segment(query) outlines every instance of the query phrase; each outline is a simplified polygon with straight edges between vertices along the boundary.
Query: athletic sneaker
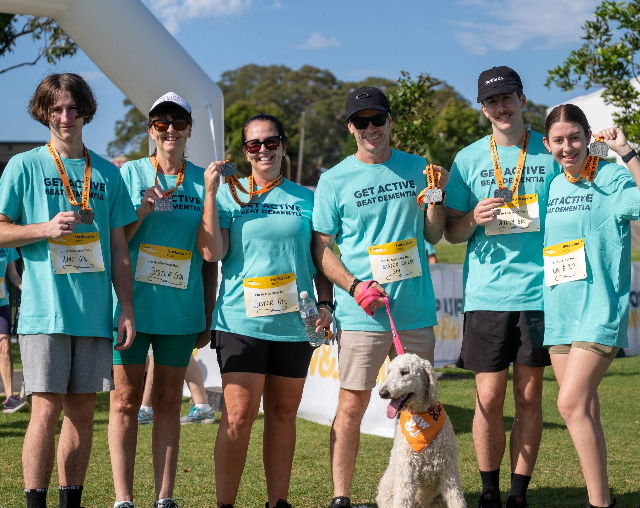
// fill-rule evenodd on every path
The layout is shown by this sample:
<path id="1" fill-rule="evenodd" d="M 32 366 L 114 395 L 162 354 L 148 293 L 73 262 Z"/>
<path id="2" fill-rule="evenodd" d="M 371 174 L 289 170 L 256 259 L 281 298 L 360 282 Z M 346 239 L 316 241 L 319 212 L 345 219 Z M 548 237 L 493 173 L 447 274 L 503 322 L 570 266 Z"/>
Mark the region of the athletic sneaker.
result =
<path id="1" fill-rule="evenodd" d="M 341 496 L 339 497 L 335 497 L 333 498 L 329 508 L 351 508 L 350 499 L 349 497 Z"/>
<path id="2" fill-rule="evenodd" d="M 480 497 L 479 501 L 478 508 L 502 508 L 502 504 L 499 492 L 494 490 L 490 490 L 492 491 L 483 492 Z"/>
<path id="3" fill-rule="evenodd" d="M 153 422 L 153 413 L 152 411 L 148 411 L 142 408 L 140 408 L 138 415 L 138 425 L 152 424 Z"/>
<path id="4" fill-rule="evenodd" d="M 188 414 L 180 419 L 181 425 L 188 424 L 200 423 L 207 424 L 211 424 L 215 423 L 215 413 L 212 407 L 208 410 L 204 410 L 192 405 Z"/>
<path id="5" fill-rule="evenodd" d="M 282 499 L 279 499 L 276 504 L 274 508 L 292 508 L 292 506 L 286 501 Z M 269 508 L 269 502 L 266 502 L 265 504 L 265 508 Z"/>
<path id="6" fill-rule="evenodd" d="M 24 412 L 29 411 L 30 407 L 29 403 L 21 398 L 13 395 L 6 398 L 4 402 L 4 406 L 3 411 L 5 413 Z"/>
<path id="7" fill-rule="evenodd" d="M 509 496 L 507 501 L 506 508 L 528 508 L 528 504 L 526 500 L 526 498 L 520 496 L 512 495 L 513 496 Z"/>
<path id="8" fill-rule="evenodd" d="M 136 506 L 133 502 L 129 501 L 125 501 L 121 502 L 117 502 L 114 504 L 114 508 L 136 508 Z"/>
<path id="9" fill-rule="evenodd" d="M 154 508 L 182 508 L 184 505 L 184 500 L 176 498 L 177 499 L 167 498 L 162 501 L 163 502 L 157 501 L 154 502 Z M 182 504 L 177 504 L 178 501 Z"/>

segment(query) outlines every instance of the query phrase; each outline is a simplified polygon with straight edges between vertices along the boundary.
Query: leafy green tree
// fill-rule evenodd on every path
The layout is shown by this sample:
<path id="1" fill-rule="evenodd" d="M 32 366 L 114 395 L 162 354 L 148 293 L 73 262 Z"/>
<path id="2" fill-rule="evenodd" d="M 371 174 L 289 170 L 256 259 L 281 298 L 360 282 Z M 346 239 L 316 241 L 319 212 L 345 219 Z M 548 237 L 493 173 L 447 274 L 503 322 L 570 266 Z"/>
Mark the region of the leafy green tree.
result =
<path id="1" fill-rule="evenodd" d="M 640 96 L 638 75 L 640 70 L 638 55 L 640 48 L 640 0 L 632 0 L 625 2 L 617 2 L 605 0 L 596 8 L 593 21 L 586 21 L 582 28 L 584 32 L 581 38 L 586 42 L 578 49 L 573 50 L 564 62 L 549 72 L 546 84 L 549 88 L 553 84 L 566 91 L 570 91 L 580 85 L 587 89 L 596 86 L 605 88 L 602 97 L 605 103 L 619 108 L 613 115 L 614 120 L 623 130 L 630 141 L 636 144 L 640 144 Z"/>
<path id="2" fill-rule="evenodd" d="M 544 133 L 544 127 L 545 125 L 547 105 L 537 104 L 527 100 L 527 104 L 523 110 L 523 118 L 525 127 L 539 133 Z"/>
<path id="3" fill-rule="evenodd" d="M 116 138 L 108 143 L 107 148 L 107 153 L 112 157 L 123 153 L 130 159 L 138 159 L 149 155 L 149 137 L 147 127 L 148 117 L 138 110 L 127 97 L 122 103 L 128 108 L 124 119 L 116 121 L 115 130 L 115 134 Z"/>
<path id="4" fill-rule="evenodd" d="M 34 16 L 23 18 L 24 22 L 20 27 L 21 18 L 13 14 L 0 13 L 0 57 L 12 52 L 20 38 L 30 36 L 32 40 L 41 42 L 41 47 L 38 51 L 34 60 L 20 63 L 0 70 L 0 74 L 28 65 L 34 65 L 44 57 L 50 64 L 55 64 L 63 58 L 75 55 L 78 49 L 77 45 L 53 19 Z"/>

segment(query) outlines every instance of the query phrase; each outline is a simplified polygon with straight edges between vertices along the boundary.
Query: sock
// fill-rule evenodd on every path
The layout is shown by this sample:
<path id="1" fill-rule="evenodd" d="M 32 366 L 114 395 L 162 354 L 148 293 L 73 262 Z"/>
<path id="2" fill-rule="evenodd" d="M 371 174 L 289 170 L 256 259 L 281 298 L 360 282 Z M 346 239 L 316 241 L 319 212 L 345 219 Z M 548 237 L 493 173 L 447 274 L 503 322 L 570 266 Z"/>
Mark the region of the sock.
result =
<path id="1" fill-rule="evenodd" d="M 208 403 L 206 404 L 195 404 L 195 407 L 201 410 L 205 411 L 209 411 L 211 408 L 211 407 Z"/>
<path id="2" fill-rule="evenodd" d="M 83 486 L 59 486 L 59 508 L 80 508 Z"/>
<path id="3" fill-rule="evenodd" d="M 41 489 L 24 489 L 25 495 L 26 493 L 27 508 L 46 508 L 46 499 L 48 488 Z"/>
<path id="4" fill-rule="evenodd" d="M 153 412 L 153 408 L 151 406 L 147 406 L 141 405 L 140 409 L 144 410 L 144 411 L 152 413 Z"/>
<path id="5" fill-rule="evenodd" d="M 515 496 L 525 498 L 530 480 L 531 480 L 531 476 L 522 475 L 513 473 L 511 475 L 511 486 L 509 496 Z"/>
<path id="6" fill-rule="evenodd" d="M 482 483 L 482 493 L 493 490 L 494 491 L 499 491 L 499 483 L 500 469 L 492 471 L 479 471 Z"/>

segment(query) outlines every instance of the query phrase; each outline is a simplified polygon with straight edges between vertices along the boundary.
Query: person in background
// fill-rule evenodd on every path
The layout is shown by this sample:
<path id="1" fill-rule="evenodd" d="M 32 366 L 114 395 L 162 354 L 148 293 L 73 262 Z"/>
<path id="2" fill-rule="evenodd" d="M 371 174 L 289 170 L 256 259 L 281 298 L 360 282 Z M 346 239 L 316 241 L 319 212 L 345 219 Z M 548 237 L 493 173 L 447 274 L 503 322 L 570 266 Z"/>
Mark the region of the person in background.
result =
<path id="1" fill-rule="evenodd" d="M 15 262 L 20 256 L 15 249 L 0 248 L 0 271 L 3 275 L 0 279 L 0 372 L 6 396 L 3 409 L 3 413 L 10 413 L 29 410 L 31 405 L 13 392 L 13 362 L 11 352 L 11 340 L 12 318 L 7 282 L 7 277 L 20 291 L 22 287 L 22 280 L 16 269 Z"/>
<path id="2" fill-rule="evenodd" d="M 437 264 L 438 262 L 437 256 L 436 253 L 434 246 L 430 243 L 425 241 L 425 247 L 427 258 L 429 264 Z"/>
<path id="3" fill-rule="evenodd" d="M 629 303 L 631 276 L 631 239 L 630 220 L 640 221 L 640 160 L 619 128 L 609 128 L 592 135 L 586 116 L 578 106 L 566 103 L 553 109 L 546 118 L 544 143 L 564 171 L 551 181 L 544 243 L 545 283 L 544 289 L 545 319 L 544 346 L 548 347 L 554 372 L 559 385 L 558 408 L 567 426 L 578 455 L 587 487 L 589 508 L 614 508 L 616 503 L 611 501 L 607 471 L 607 451 L 600 413 L 598 386 L 621 347 L 628 347 Z M 602 158 L 611 148 L 629 168 L 589 155 L 589 143 L 592 137 L 596 138 L 595 147 L 603 148 Z"/>

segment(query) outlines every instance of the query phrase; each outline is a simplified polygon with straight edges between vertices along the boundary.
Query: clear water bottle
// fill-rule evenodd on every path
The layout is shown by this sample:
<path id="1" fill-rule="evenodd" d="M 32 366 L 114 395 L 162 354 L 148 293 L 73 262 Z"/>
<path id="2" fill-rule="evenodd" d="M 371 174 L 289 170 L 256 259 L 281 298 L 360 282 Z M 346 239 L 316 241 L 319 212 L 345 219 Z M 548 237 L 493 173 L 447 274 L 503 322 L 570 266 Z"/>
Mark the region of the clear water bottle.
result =
<path id="1" fill-rule="evenodd" d="M 299 309 L 309 343 L 314 347 L 318 347 L 325 343 L 324 331 L 316 332 L 316 322 L 319 316 L 314 299 L 309 296 L 307 291 L 301 291 L 300 296 Z"/>

